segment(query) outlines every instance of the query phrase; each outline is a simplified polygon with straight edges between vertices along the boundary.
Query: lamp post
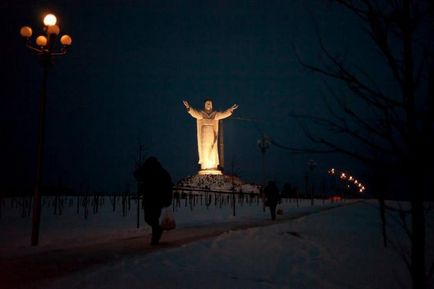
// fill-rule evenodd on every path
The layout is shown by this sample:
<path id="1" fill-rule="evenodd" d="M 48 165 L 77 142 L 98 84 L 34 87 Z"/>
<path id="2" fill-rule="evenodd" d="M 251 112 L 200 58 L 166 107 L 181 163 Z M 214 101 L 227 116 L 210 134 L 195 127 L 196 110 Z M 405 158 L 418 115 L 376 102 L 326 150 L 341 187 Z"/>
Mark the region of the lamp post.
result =
<path id="1" fill-rule="evenodd" d="M 313 177 L 312 179 L 313 174 L 313 170 L 316 168 L 317 164 L 313 160 L 309 160 L 308 163 L 307 163 L 310 174 L 310 188 L 311 206 L 315 205 L 314 204 L 313 189 Z"/>
<path id="2" fill-rule="evenodd" d="M 43 179 L 44 142 L 45 134 L 45 119 L 46 99 L 48 74 L 49 68 L 53 65 L 55 57 L 64 55 L 67 51 L 67 49 L 72 43 L 72 38 L 68 35 L 62 35 L 60 39 L 61 47 L 56 49 L 56 39 L 60 33 L 60 29 L 58 25 L 56 25 L 58 19 L 52 14 L 47 14 L 43 20 L 44 28 L 43 26 L 44 35 L 36 36 L 36 47 L 29 42 L 33 33 L 31 26 L 25 26 L 20 29 L 20 33 L 22 37 L 26 38 L 26 47 L 28 48 L 41 58 L 41 62 L 43 69 L 42 85 L 41 86 L 40 99 L 38 136 L 37 157 L 36 178 L 35 182 L 33 203 L 32 216 L 32 224 L 31 245 L 34 246 L 38 245 L 39 239 L 39 232 L 41 209 L 41 191 Z"/>
<path id="3" fill-rule="evenodd" d="M 262 155 L 262 170 L 263 184 L 265 187 L 266 177 L 266 173 L 265 158 L 265 154 L 267 150 L 270 146 L 270 142 L 268 138 L 264 135 L 257 141 L 257 143 Z"/>
<path id="4" fill-rule="evenodd" d="M 262 179 L 263 177 L 262 184 L 261 197 L 264 198 L 264 190 L 266 183 L 266 169 L 265 158 L 265 154 L 267 150 L 270 146 L 270 141 L 264 134 L 257 142 L 257 143 L 262 155 Z M 265 206 L 263 208 L 265 211 Z"/>

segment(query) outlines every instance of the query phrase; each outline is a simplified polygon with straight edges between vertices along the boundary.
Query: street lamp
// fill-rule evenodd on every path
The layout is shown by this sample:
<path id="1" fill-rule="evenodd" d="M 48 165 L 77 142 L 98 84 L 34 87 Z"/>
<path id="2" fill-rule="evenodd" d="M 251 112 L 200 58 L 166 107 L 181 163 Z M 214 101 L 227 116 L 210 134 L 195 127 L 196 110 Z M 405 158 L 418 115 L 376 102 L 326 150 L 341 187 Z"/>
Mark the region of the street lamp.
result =
<path id="1" fill-rule="evenodd" d="M 263 185 L 265 188 L 266 177 L 265 158 L 265 154 L 267 150 L 270 146 L 270 141 L 264 134 L 257 142 L 257 143 L 262 155 L 262 171 L 263 181 Z"/>
<path id="2" fill-rule="evenodd" d="M 43 20 L 44 27 L 43 28 L 44 34 L 37 37 L 35 41 L 36 46 L 32 45 L 30 42 L 33 32 L 31 27 L 25 26 L 20 29 L 20 35 L 26 39 L 26 47 L 28 48 L 41 58 L 43 69 L 43 75 L 40 96 L 40 112 L 39 121 L 38 140 L 37 159 L 36 176 L 34 192 L 32 216 L 32 226 L 31 245 L 34 246 L 38 245 L 41 208 L 41 190 L 43 178 L 44 141 L 45 129 L 45 116 L 46 100 L 48 73 L 49 69 L 54 64 L 54 58 L 66 54 L 68 48 L 72 43 L 72 38 L 68 35 L 61 36 L 60 41 L 61 46 L 56 48 L 57 43 L 55 41 L 60 33 L 60 29 L 58 25 L 56 16 L 52 14 L 47 14 Z"/>
<path id="3" fill-rule="evenodd" d="M 264 134 L 257 142 L 257 144 L 261 152 L 262 156 L 262 176 L 263 180 L 262 183 L 261 196 L 263 199 L 263 209 L 265 212 L 264 193 L 265 186 L 266 180 L 266 171 L 265 158 L 265 154 L 271 143 L 269 139 Z"/>
<path id="4" fill-rule="evenodd" d="M 317 165 L 315 161 L 311 160 L 309 160 L 307 164 L 308 167 L 310 172 L 310 188 L 311 203 L 312 207 L 314 203 L 313 188 L 313 171 L 316 167 Z"/>

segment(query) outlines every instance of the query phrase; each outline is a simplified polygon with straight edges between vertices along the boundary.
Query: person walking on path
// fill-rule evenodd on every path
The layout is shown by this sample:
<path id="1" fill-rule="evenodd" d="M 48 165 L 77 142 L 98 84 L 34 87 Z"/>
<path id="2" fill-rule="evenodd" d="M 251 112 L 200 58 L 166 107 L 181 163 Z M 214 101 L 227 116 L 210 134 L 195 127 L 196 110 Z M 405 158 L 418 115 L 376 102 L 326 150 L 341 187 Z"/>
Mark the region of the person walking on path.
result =
<path id="1" fill-rule="evenodd" d="M 150 157 L 134 171 L 134 175 L 138 183 L 138 194 L 142 197 L 144 210 L 145 222 L 152 227 L 152 232 L 151 245 L 158 245 L 160 239 L 163 231 L 159 224 L 159 220 L 163 207 L 171 206 L 172 200 L 172 189 L 173 183 L 170 175 L 161 165 L 157 158 L 153 157 Z"/>
<path id="2" fill-rule="evenodd" d="M 274 181 L 269 181 L 264 190 L 265 200 L 265 206 L 268 206 L 270 210 L 271 215 L 271 219 L 274 220 L 276 219 L 276 209 L 277 205 L 280 201 L 280 198 L 278 189 Z"/>

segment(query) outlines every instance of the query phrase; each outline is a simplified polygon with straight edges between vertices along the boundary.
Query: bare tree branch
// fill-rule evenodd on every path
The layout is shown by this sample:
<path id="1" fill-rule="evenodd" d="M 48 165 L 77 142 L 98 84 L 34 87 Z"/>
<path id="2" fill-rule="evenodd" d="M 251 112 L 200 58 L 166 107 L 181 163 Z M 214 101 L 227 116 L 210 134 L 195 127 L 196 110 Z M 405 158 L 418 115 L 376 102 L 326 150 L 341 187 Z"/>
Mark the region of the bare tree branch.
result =
<path id="1" fill-rule="evenodd" d="M 371 141 L 370 139 L 361 135 L 347 126 L 345 121 L 337 122 L 332 121 L 326 118 L 322 118 L 317 116 L 303 115 L 298 115 L 297 118 L 302 119 L 312 120 L 321 125 L 327 125 L 328 129 L 336 133 L 346 134 L 357 140 L 370 147 L 374 150 L 380 151 L 384 153 L 390 154 L 394 153 L 387 149 L 382 147 L 376 143 Z M 338 124 L 343 122 L 343 125 Z"/>
<path id="2" fill-rule="evenodd" d="M 425 249 L 427 221 L 424 212 L 424 196 L 431 194 L 429 186 L 421 186 L 423 182 L 432 183 L 434 168 L 434 154 L 432 150 L 434 143 L 434 86 L 430 81 L 434 82 L 433 64 L 434 60 L 434 42 L 430 34 L 424 36 L 421 32 L 434 32 L 434 1 L 392 0 L 379 1 L 369 0 L 334 0 L 361 20 L 363 27 L 384 60 L 385 67 L 393 78 L 394 86 L 391 91 L 388 85 L 383 85 L 383 90 L 377 85 L 373 85 L 372 75 L 350 65 L 347 60 L 332 52 L 324 45 L 317 26 L 319 47 L 324 57 L 319 65 L 304 62 L 294 49 L 296 57 L 303 67 L 321 76 L 344 84 L 344 93 L 338 94 L 335 88 L 328 86 L 330 94 L 335 96 L 336 108 L 341 110 L 339 115 L 331 106 L 327 107 L 332 117 L 309 116 L 299 115 L 298 120 L 306 120 L 313 124 L 327 129 L 337 135 L 345 136 L 352 142 L 346 143 L 330 137 L 324 138 L 325 134 L 313 134 L 308 127 L 302 126 L 306 134 L 313 143 L 360 161 L 377 171 L 381 168 L 393 168 L 393 172 L 387 171 L 381 172 L 382 176 L 390 177 L 394 174 L 399 174 L 398 185 L 408 189 L 409 183 L 413 186 L 406 196 L 410 201 L 411 210 L 407 211 L 401 207 L 392 212 L 392 221 L 397 223 L 409 238 L 410 248 L 406 248 L 398 242 L 390 243 L 403 260 L 410 272 L 413 288 L 426 288 L 426 262 Z M 433 275 L 434 265 L 428 269 L 428 276 Z M 361 147 L 359 151 L 352 145 L 355 141 Z M 401 235 L 397 235 L 395 241 L 400 240 Z M 395 189 L 394 184 L 389 187 Z M 418 165 L 423 162 L 423 166 Z"/>

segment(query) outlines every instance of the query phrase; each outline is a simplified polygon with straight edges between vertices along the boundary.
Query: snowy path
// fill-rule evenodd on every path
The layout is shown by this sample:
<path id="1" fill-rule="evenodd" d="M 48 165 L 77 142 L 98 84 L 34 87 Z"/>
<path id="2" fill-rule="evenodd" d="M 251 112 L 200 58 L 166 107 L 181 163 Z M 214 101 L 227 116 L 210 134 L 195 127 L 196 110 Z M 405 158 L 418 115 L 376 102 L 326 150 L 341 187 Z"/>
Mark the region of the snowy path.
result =
<path id="1" fill-rule="evenodd" d="M 333 208 L 349 204 L 347 203 L 339 203 L 323 207 L 314 207 L 313 211 L 308 211 L 290 213 L 273 222 L 267 219 L 248 221 L 229 222 L 210 225 L 196 225 L 186 226 L 163 234 L 161 246 L 155 247 L 149 246 L 148 236 L 133 236 L 118 240 L 112 240 L 105 243 L 91 244 L 65 249 L 57 249 L 18 256 L 8 256 L 0 258 L 0 280 L 1 288 L 43 288 L 39 286 L 54 279 L 87 270 L 105 264 L 114 264 L 127 257 L 139 257 L 158 250 L 180 247 L 195 241 L 216 237 L 226 232 L 271 225 L 282 223 Z"/>

